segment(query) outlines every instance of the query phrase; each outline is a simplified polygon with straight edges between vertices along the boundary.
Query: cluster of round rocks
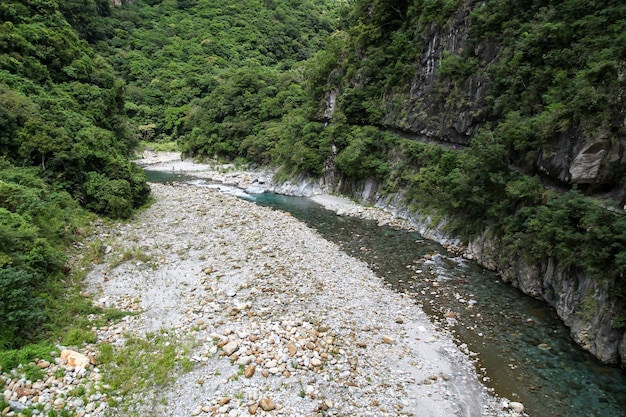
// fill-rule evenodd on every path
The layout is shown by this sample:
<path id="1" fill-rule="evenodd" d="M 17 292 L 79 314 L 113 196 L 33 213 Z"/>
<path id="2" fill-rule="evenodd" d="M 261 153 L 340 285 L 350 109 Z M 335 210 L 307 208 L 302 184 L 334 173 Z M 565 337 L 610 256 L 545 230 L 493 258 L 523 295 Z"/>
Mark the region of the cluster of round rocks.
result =
<path id="1" fill-rule="evenodd" d="M 0 416 L 13 417 L 30 415 L 35 416 L 39 415 L 48 416 L 52 412 L 56 412 L 58 416 L 64 414 L 79 417 L 91 417 L 100 416 L 108 407 L 108 400 L 106 392 L 110 387 L 102 383 L 102 375 L 95 365 L 95 353 L 84 350 L 84 354 L 70 350 L 63 350 L 59 353 L 55 351 L 49 353 L 55 360 L 51 362 L 43 359 L 38 359 L 7 372 L 0 374 L 0 381 L 3 386 L 3 398 L 8 405 L 0 411 Z M 27 377 L 31 374 L 39 376 L 33 381 Z"/>
<path id="2" fill-rule="evenodd" d="M 419 410 L 432 410 L 432 416 L 456 415 L 468 400 L 472 411 L 482 416 L 517 415 L 509 409 L 504 410 L 476 380 L 471 361 L 455 347 L 449 336 L 437 333 L 411 297 L 400 295 L 385 287 L 365 264 L 354 260 L 285 213 L 262 208 L 210 189 L 153 184 L 153 190 L 159 201 L 137 221 L 111 234 L 124 243 L 140 242 L 153 259 L 150 268 L 132 262 L 91 276 L 92 283 L 103 293 L 95 297 L 113 305 L 141 297 L 145 313 L 99 331 L 100 339 L 116 345 L 120 326 L 127 332 L 139 333 L 165 327 L 173 328 L 182 343 L 190 338 L 196 343 L 190 358 L 197 364 L 191 372 L 178 376 L 176 382 L 157 391 L 136 393 L 131 410 L 140 415 L 221 416 L 276 415 L 300 417 L 344 415 L 377 416 L 419 415 Z M 158 303 L 147 299 L 158 290 Z"/>

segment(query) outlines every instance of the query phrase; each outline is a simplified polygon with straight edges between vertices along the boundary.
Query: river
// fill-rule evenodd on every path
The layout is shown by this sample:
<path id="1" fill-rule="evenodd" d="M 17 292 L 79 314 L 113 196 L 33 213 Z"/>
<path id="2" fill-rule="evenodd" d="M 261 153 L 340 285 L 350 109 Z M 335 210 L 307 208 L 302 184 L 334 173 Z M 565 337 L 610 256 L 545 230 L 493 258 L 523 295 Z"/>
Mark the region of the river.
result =
<path id="1" fill-rule="evenodd" d="M 378 225 L 374 222 L 351 217 L 341 217 L 306 198 L 285 196 L 268 193 L 247 195 L 235 188 L 224 187 L 226 192 L 232 192 L 258 204 L 289 212 L 295 217 L 318 231 L 324 238 L 337 244 L 347 253 L 368 263 L 372 269 L 396 290 L 409 293 L 431 318 L 454 333 L 458 344 L 476 354 L 476 365 L 486 385 L 493 388 L 496 394 L 524 404 L 528 413 L 534 417 L 613 417 L 626 416 L 626 373 L 618 369 L 602 365 L 570 340 L 568 331 L 551 308 L 504 283 L 493 273 L 446 250 L 437 243 L 423 239 L 418 233 Z M 148 172 L 150 181 L 174 179 L 165 173 Z M 206 185 L 200 180 L 194 184 Z"/>

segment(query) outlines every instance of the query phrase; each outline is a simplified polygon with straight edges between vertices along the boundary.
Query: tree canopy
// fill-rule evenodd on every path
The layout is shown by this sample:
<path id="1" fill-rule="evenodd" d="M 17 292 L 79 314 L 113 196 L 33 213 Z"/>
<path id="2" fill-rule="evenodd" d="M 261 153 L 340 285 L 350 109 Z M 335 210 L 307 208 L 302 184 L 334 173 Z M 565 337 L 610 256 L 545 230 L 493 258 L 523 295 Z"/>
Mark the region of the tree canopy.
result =
<path id="1" fill-rule="evenodd" d="M 622 156 L 607 162 L 599 185 L 549 184 L 538 160 L 553 151 L 574 152 L 567 147 L 574 139 L 599 137 L 616 148 L 624 147 L 625 128 L 626 6 L 613 0 L 555 2 L 546 0 L 490 0 L 485 2 L 448 0 L 339 1 L 321 0 L 137 0 L 113 6 L 108 0 L 4 0 L 0 5 L 0 196 L 0 315 L 10 318 L 0 332 L 0 345 L 20 344 L 33 337 L 25 325 L 29 320 L 45 318 L 50 286 L 65 274 L 63 249 L 77 232 L 85 210 L 115 218 L 127 218 L 150 197 L 143 172 L 127 158 L 138 141 L 175 142 L 187 156 L 237 159 L 280 167 L 283 177 L 300 173 L 341 176 L 343 185 L 376 178 L 382 193 L 402 192 L 413 209 L 451 217 L 452 232 L 470 238 L 487 229 L 497 234 L 513 258 L 537 262 L 549 256 L 559 259 L 561 267 L 586 271 L 609 283 L 617 298 L 626 299 L 626 270 L 623 203 L 626 172 Z M 442 113 L 466 105 L 461 86 L 479 79 L 487 86 L 484 108 L 474 109 L 482 118 L 463 149 L 417 142 L 406 121 L 429 117 L 442 131 L 457 120 Z M 468 38 L 462 49 L 445 51 L 435 64 L 421 62 L 428 36 L 459 21 L 468 22 Z M 406 107 L 423 78 L 422 70 L 437 81 L 429 95 L 436 113 L 427 116 L 423 106 Z M 598 189 L 617 197 L 615 201 L 591 198 Z M 496 52 L 488 64 L 479 53 L 487 46 Z"/>
<path id="2" fill-rule="evenodd" d="M 117 78 L 109 62 L 95 51 L 79 34 L 87 36 L 90 27 L 95 28 L 90 6 L 106 14 L 105 3 L 58 3 L 54 0 L 18 1 L 3 1 L 0 6 L 0 314 L 3 318 L 0 330 L 0 347 L 15 347 L 37 336 L 32 322 L 44 323 L 38 330 L 45 331 L 54 314 L 55 297 L 60 296 L 57 283 L 67 274 L 65 249 L 80 233 L 80 225 L 88 216 L 81 206 L 99 214 L 117 218 L 127 218 L 148 200 L 149 191 L 143 171 L 127 159 L 136 140 L 129 127 L 124 108 L 124 82 Z M 69 24 L 62 12 L 71 13 L 76 29 Z"/>

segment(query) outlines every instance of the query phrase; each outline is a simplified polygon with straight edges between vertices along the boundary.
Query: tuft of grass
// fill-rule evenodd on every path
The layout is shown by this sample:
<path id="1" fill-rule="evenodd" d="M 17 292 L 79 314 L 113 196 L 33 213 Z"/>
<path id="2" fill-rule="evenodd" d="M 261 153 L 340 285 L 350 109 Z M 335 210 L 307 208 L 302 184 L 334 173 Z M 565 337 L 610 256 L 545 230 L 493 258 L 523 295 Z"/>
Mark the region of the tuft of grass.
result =
<path id="1" fill-rule="evenodd" d="M 129 248 L 125 249 L 116 257 L 111 259 L 109 266 L 110 268 L 114 268 L 120 265 L 125 262 L 132 260 L 137 260 L 146 263 L 153 259 L 152 257 L 146 253 L 144 251 L 141 247 L 134 246 Z"/>
<path id="2" fill-rule="evenodd" d="M 74 397 L 81 397 L 85 395 L 86 393 L 86 389 L 84 385 L 79 385 L 75 387 L 77 388 L 72 389 L 69 393 L 69 396 Z"/>
<path id="3" fill-rule="evenodd" d="M 92 263 L 95 264 L 99 264 L 103 261 L 105 250 L 105 242 L 102 240 L 95 240 L 88 243 L 85 247 L 81 253 L 83 257 L 80 262 L 82 267 L 87 266 Z"/>
<path id="4" fill-rule="evenodd" d="M 90 322 L 91 327 L 102 327 L 108 325 L 118 322 L 122 319 L 127 316 L 134 316 L 140 313 L 119 310 L 112 308 L 102 308 L 96 312 L 96 317 L 93 317 Z"/>
<path id="5" fill-rule="evenodd" d="M 163 386 L 175 379 L 178 374 L 190 371 L 193 367 L 193 362 L 188 358 L 193 344 L 191 340 L 183 341 L 177 340 L 175 335 L 164 333 L 158 334 L 150 333 L 143 338 L 132 336 L 127 338 L 124 346 L 117 349 L 108 344 L 100 344 L 99 349 L 99 361 L 104 369 L 105 381 L 115 393 L 123 397 L 140 389 Z"/>
<path id="6" fill-rule="evenodd" d="M 124 311 L 108 308 L 110 309 L 105 309 L 103 312 L 103 320 L 104 320 L 108 323 L 112 323 L 120 321 L 122 319 L 127 316 L 133 315 L 137 315 L 139 313 L 136 313 Z"/>
<path id="7" fill-rule="evenodd" d="M 97 342 L 97 335 L 92 331 L 74 327 L 75 328 L 70 329 L 63 339 L 62 343 L 66 346 L 76 346 L 80 347 L 85 343 L 89 344 Z"/>
<path id="8" fill-rule="evenodd" d="M 17 350 L 12 350 L 0 351 L 0 369 L 4 371 L 16 368 L 21 364 L 25 365 L 37 359 L 44 359 L 48 361 L 53 361 L 53 358 L 50 353 L 57 350 L 53 344 L 43 343 L 40 344 L 31 344 Z"/>
<path id="9" fill-rule="evenodd" d="M 46 376 L 45 372 L 35 364 L 31 362 L 21 366 L 22 369 L 18 368 L 18 373 L 23 375 L 26 380 L 34 382 L 34 381 L 43 380 Z"/>

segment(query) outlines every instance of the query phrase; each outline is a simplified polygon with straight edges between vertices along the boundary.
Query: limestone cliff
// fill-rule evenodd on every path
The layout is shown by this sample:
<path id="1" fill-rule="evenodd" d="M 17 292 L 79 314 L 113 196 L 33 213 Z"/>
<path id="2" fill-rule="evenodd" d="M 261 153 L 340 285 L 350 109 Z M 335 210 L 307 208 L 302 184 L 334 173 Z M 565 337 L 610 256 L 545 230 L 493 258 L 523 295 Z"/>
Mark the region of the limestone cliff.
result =
<path id="1" fill-rule="evenodd" d="M 488 109 L 486 98 L 488 81 L 483 72 L 474 73 L 461 82 L 451 81 L 440 73 L 440 67 L 447 58 L 464 53 L 467 43 L 467 38 L 470 25 L 469 14 L 476 1 L 464 2 L 445 24 L 432 23 L 420 32 L 421 44 L 421 53 L 414 65 L 416 70 L 406 86 L 395 88 L 383 98 L 388 108 L 381 121 L 384 126 L 397 129 L 417 139 L 453 143 L 464 145 L 468 144 L 473 134 L 487 121 Z M 489 41 L 477 47 L 475 52 L 480 59 L 480 65 L 486 67 L 497 57 L 497 46 Z"/>

